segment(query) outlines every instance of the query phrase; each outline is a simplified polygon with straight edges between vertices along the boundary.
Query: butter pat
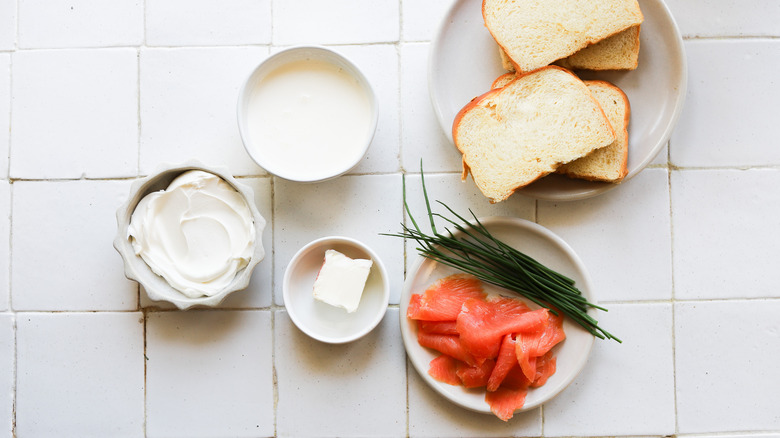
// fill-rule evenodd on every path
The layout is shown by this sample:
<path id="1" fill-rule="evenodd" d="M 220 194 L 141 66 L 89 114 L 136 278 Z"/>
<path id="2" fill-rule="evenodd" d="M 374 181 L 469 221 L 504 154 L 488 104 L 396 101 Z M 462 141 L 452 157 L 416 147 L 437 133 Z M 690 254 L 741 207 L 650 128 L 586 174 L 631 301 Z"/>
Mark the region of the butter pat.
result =
<path id="1" fill-rule="evenodd" d="M 352 259 L 335 250 L 330 249 L 325 252 L 324 262 L 315 281 L 313 289 L 313 297 L 320 301 L 336 307 L 344 308 L 349 314 L 356 311 L 360 302 L 367 278 L 373 263 L 371 259 Z"/>

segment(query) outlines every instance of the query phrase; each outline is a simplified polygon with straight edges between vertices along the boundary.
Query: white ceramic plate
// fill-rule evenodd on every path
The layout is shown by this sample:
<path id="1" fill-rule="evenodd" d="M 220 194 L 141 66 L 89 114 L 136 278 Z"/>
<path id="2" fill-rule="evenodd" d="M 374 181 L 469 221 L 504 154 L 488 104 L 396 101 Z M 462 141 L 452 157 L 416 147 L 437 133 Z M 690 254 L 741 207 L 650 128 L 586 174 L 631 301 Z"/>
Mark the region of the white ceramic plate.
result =
<path id="1" fill-rule="evenodd" d="M 459 272 L 451 268 L 420 256 L 408 273 L 400 298 L 400 323 L 402 336 L 408 356 L 420 376 L 436 391 L 458 405 L 477 412 L 490 413 L 490 408 L 484 399 L 485 389 L 469 389 L 440 382 L 432 378 L 428 373 L 430 361 L 438 356 L 437 352 L 420 346 L 417 340 L 417 324 L 406 317 L 409 300 L 412 294 L 421 293 L 438 279 Z M 551 268 L 573 279 L 586 298 L 595 304 L 590 277 L 580 259 L 563 240 L 542 226 L 519 218 L 501 217 L 479 219 L 494 236 Z M 518 411 L 533 409 L 553 398 L 572 382 L 587 362 L 595 337 L 578 325 L 567 318 L 564 322 L 565 340 L 553 349 L 557 358 L 557 371 L 542 387 L 529 389 L 524 407 Z M 485 291 L 516 297 L 514 293 L 485 284 Z M 527 302 L 531 308 L 539 308 L 532 303 Z M 592 316 L 598 317 L 591 311 Z"/>
<path id="2" fill-rule="evenodd" d="M 387 308 L 389 299 L 389 279 L 384 265 L 376 253 L 363 243 L 350 238 L 338 236 L 331 236 L 318 239 L 301 248 L 291 259 L 286 269 L 283 281 L 283 296 L 286 309 L 293 323 L 302 331 L 311 337 L 323 342 L 337 344 L 353 341 L 365 335 L 375 328 L 383 318 Z M 353 313 L 321 302 L 313 298 L 313 286 L 324 259 L 325 253 L 327 249 L 334 249 L 351 258 L 372 259 L 373 263 L 357 310 Z"/>
<path id="3" fill-rule="evenodd" d="M 635 71 L 578 72 L 583 79 L 603 79 L 620 87 L 628 96 L 631 106 L 631 119 L 629 125 L 629 156 L 627 180 L 636 175 L 651 162 L 667 142 L 681 111 L 686 91 L 687 79 L 687 67 L 681 35 L 672 16 L 662 0 L 643 0 L 640 4 L 645 20 L 641 26 L 639 65 Z M 482 0 L 456 0 L 446 15 L 432 44 L 429 61 L 429 87 L 434 110 L 443 130 L 452 142 L 452 124 L 457 112 L 472 99 L 488 91 L 493 81 L 506 71 L 502 68 L 497 45 L 484 25 L 481 10 Z M 587 198 L 611 189 L 618 185 L 572 179 L 554 173 L 517 192 L 537 198 L 555 200 L 570 200 Z"/>

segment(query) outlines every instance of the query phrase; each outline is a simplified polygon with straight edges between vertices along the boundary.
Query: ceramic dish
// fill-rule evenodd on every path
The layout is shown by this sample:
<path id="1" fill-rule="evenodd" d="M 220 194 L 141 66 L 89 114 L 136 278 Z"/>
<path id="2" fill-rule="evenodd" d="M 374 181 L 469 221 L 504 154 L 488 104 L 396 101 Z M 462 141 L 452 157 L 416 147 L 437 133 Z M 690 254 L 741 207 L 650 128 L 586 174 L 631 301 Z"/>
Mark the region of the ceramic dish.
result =
<path id="1" fill-rule="evenodd" d="M 116 212 L 118 228 L 113 244 L 124 260 L 126 278 L 139 282 L 143 287 L 150 299 L 157 301 L 169 301 L 183 311 L 194 306 L 209 307 L 216 306 L 233 292 L 244 289 L 248 286 L 254 268 L 264 257 L 265 253 L 262 243 L 262 236 L 266 222 L 257 209 L 254 200 L 254 195 L 251 188 L 236 181 L 226 168 L 206 166 L 196 161 L 191 161 L 178 165 L 163 165 L 150 175 L 134 182 L 131 187 L 129 198 Z M 176 177 L 189 170 L 200 170 L 217 175 L 238 191 L 246 202 L 253 217 L 255 229 L 255 244 L 249 264 L 239 271 L 227 287 L 215 295 L 195 298 L 188 297 L 174 288 L 163 278 L 154 273 L 141 257 L 136 255 L 128 235 L 128 228 L 133 213 L 140 200 L 149 193 L 165 190 Z"/>
<path id="2" fill-rule="evenodd" d="M 601 79 L 614 83 L 626 93 L 631 105 L 631 119 L 629 125 L 629 151 L 628 174 L 624 181 L 634 177 L 652 161 L 667 142 L 681 111 L 686 92 L 687 68 L 682 39 L 673 17 L 662 0 L 648 0 L 640 2 L 645 19 L 641 26 L 639 63 L 637 69 L 632 71 L 590 72 L 577 72 L 584 79 Z M 456 115 L 471 99 L 488 91 L 493 81 L 505 71 L 502 67 L 497 45 L 484 25 L 481 13 L 482 0 L 457 0 L 447 13 L 432 44 L 429 61 L 429 87 L 434 110 L 442 128 L 452 142 L 452 124 Z M 554 173 L 516 192 L 541 199 L 558 200 L 582 199 L 599 194 L 618 186 L 614 184 L 572 179 Z"/>
<path id="3" fill-rule="evenodd" d="M 333 236 L 318 239 L 301 248 L 291 259 L 286 269 L 283 281 L 283 295 L 285 307 L 293 323 L 302 331 L 311 337 L 323 342 L 337 344 L 351 342 L 367 334 L 377 326 L 385 314 L 389 299 L 389 278 L 384 265 L 376 253 L 363 243 L 347 237 Z M 353 313 L 321 302 L 313 298 L 313 285 L 324 260 L 325 252 L 329 249 L 334 249 L 351 258 L 371 259 L 373 263 L 357 310 Z"/>
<path id="4" fill-rule="evenodd" d="M 459 272 L 454 269 L 419 256 L 416 262 L 407 275 L 400 299 L 400 324 L 404 343 L 408 356 L 416 370 L 426 383 L 449 400 L 463 407 L 477 412 L 490 413 L 490 408 L 484 399 L 485 389 L 469 389 L 440 382 L 432 378 L 428 373 L 429 364 L 439 353 L 420 346 L 417 340 L 417 324 L 406 317 L 409 301 L 412 294 L 421 293 L 438 279 Z M 582 262 L 570 247 L 556 235 L 540 225 L 522 219 L 506 217 L 493 217 L 480 220 L 494 236 L 549 267 L 570 277 L 588 300 L 595 303 L 590 278 Z M 587 331 L 567 318 L 564 322 L 565 340 L 554 348 L 554 353 L 557 358 L 557 370 L 542 387 L 529 389 L 524 407 L 518 411 L 530 410 L 537 407 L 556 396 L 572 382 L 587 362 L 595 337 Z M 514 293 L 485 284 L 485 290 L 490 293 L 499 293 L 516 297 Z M 539 307 L 529 302 L 529 307 L 534 309 Z"/>
<path id="5" fill-rule="evenodd" d="M 247 153 L 261 168 L 279 177 L 296 182 L 320 182 L 342 175 L 358 164 L 368 150 L 376 129 L 378 118 L 378 105 L 373 87 L 359 67 L 335 50 L 319 46 L 295 46 L 277 52 L 260 63 L 247 78 L 239 94 L 237 109 L 239 131 Z"/>

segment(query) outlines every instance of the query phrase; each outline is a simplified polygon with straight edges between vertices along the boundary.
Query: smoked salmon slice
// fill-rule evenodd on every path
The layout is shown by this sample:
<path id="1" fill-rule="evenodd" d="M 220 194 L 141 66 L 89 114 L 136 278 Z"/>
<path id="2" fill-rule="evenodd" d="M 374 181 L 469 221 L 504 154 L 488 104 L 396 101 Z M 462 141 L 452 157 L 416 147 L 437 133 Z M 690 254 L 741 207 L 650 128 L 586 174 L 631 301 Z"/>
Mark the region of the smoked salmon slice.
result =
<path id="1" fill-rule="evenodd" d="M 429 333 L 418 331 L 418 342 L 421 346 L 433 349 L 439 352 L 464 362 L 473 366 L 477 361 L 463 346 L 458 335 L 448 335 Z"/>
<path id="2" fill-rule="evenodd" d="M 461 380 L 457 373 L 458 365 L 459 362 L 455 359 L 449 356 L 443 354 L 430 361 L 429 368 L 428 372 L 431 377 L 441 382 L 453 385 L 461 385 Z"/>
<path id="3" fill-rule="evenodd" d="M 431 321 L 417 320 L 418 329 L 427 333 L 437 334 L 458 335 L 456 324 L 456 320 L 448 321 Z"/>
<path id="4" fill-rule="evenodd" d="M 509 373 L 512 368 L 518 366 L 515 349 L 515 341 L 510 333 L 503 338 L 495 364 L 488 381 L 487 386 L 487 391 L 496 391 Z"/>
<path id="5" fill-rule="evenodd" d="M 524 405 L 527 394 L 527 389 L 515 389 L 502 387 L 494 391 L 490 391 L 486 392 L 485 400 L 489 405 L 492 412 L 503 421 L 507 421 L 512 418 L 515 411 Z"/>
<path id="6" fill-rule="evenodd" d="M 552 351 L 548 351 L 547 353 L 541 356 L 536 359 L 536 372 L 533 381 L 530 386 L 535 387 L 543 386 L 547 381 L 549 377 L 555 373 L 557 365 L 557 359 L 553 356 Z"/>
<path id="7" fill-rule="evenodd" d="M 565 339 L 565 335 L 563 329 L 563 319 L 562 315 L 555 315 L 549 312 L 547 325 L 542 331 L 527 333 L 519 333 L 516 337 L 516 354 L 517 360 L 526 377 L 532 381 L 536 380 L 537 370 L 537 358 L 545 355 L 556 345 Z"/>
<path id="8" fill-rule="evenodd" d="M 471 276 L 457 274 L 440 279 L 426 290 L 422 295 L 413 295 L 407 310 L 407 315 L 410 319 L 430 321 L 455 321 L 464 302 L 470 298 L 484 299 L 486 295 L 479 280 Z"/>
<path id="9" fill-rule="evenodd" d="M 542 331 L 524 335 L 528 343 L 527 347 L 529 355 L 536 356 L 542 356 L 552 349 L 556 345 L 565 339 L 565 334 L 563 330 L 563 316 L 560 312 L 556 315 L 550 312 L 548 315 L 548 322 L 547 327 Z"/>
<path id="10" fill-rule="evenodd" d="M 461 313 L 457 317 L 456 326 L 462 342 L 468 351 L 475 357 L 493 358 L 497 357 L 503 335 L 514 333 L 524 333 L 540 331 L 546 328 L 548 310 L 544 308 L 532 311 L 522 302 L 511 298 L 499 297 L 489 301 L 474 299 L 468 299 L 463 304 Z"/>
<path id="11" fill-rule="evenodd" d="M 486 391 L 485 399 L 494 414 L 503 421 L 507 421 L 513 417 L 514 411 L 523 407 L 527 394 L 530 382 L 525 377 L 519 366 L 514 366 L 509 372 L 500 386 L 496 391 Z"/>
<path id="12" fill-rule="evenodd" d="M 495 366 L 495 361 L 489 359 L 484 361 L 481 365 L 475 366 L 470 366 L 464 363 L 459 363 L 456 373 L 464 387 L 469 388 L 485 387 L 487 384 L 492 371 Z"/>

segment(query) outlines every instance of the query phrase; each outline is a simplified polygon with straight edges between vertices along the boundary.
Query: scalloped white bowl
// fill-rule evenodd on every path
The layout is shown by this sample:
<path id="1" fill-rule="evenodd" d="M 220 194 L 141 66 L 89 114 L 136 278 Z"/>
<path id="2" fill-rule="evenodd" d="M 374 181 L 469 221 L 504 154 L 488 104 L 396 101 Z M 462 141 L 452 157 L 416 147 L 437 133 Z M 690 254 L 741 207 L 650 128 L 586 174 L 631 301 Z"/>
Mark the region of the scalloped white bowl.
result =
<path id="1" fill-rule="evenodd" d="M 248 286 L 254 267 L 266 256 L 262 243 L 262 235 L 266 222 L 257 209 L 254 199 L 254 193 L 251 188 L 238 182 L 226 168 L 206 166 L 197 161 L 189 161 L 178 165 L 163 165 L 147 177 L 137 180 L 132 184 L 129 197 L 126 202 L 119 207 L 116 213 L 117 231 L 113 244 L 123 259 L 126 278 L 136 281 L 142 285 L 150 299 L 157 301 L 169 301 L 182 311 L 194 306 L 211 307 L 218 305 L 232 292 L 244 289 Z M 248 265 L 238 272 L 230 284 L 216 295 L 193 298 L 188 297 L 171 286 L 165 279 L 153 272 L 143 259 L 135 253 L 128 235 L 128 228 L 134 210 L 141 199 L 149 193 L 166 189 L 173 180 L 181 174 L 191 170 L 201 170 L 218 176 L 232 186 L 242 195 L 252 214 L 256 232 L 254 249 Z"/>

